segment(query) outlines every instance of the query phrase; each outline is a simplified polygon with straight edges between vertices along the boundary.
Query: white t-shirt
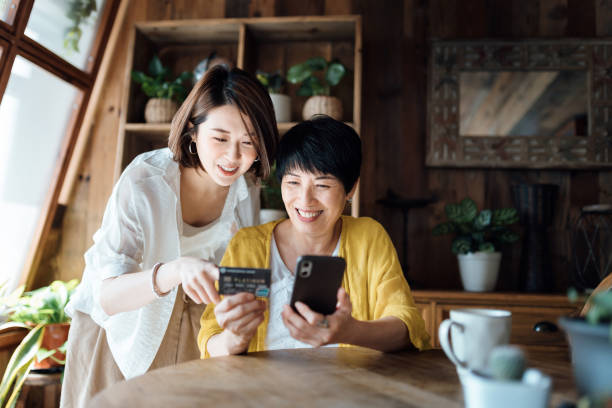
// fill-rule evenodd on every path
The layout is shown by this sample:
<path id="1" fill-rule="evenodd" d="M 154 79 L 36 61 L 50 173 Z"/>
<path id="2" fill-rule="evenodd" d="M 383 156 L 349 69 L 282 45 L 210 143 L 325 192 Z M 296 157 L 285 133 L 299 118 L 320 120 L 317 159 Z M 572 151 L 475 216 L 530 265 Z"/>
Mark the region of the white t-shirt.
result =
<path id="1" fill-rule="evenodd" d="M 108 278 L 152 268 L 158 262 L 169 262 L 181 256 L 181 238 L 184 234 L 180 200 L 180 169 L 169 149 L 165 148 L 138 155 L 124 171 L 115 186 L 107 204 L 101 227 L 93 236 L 94 244 L 85 254 L 85 268 L 81 282 L 65 310 L 70 316 L 77 310 L 90 315 L 95 322 L 105 329 L 109 347 L 116 363 L 124 376 L 130 378 L 145 373 L 150 366 L 164 337 L 176 298 L 177 287 L 168 295 L 138 309 L 109 316 L 101 308 L 99 299 L 101 282 Z M 200 253 L 207 255 L 202 257 L 218 263 L 230 239 L 240 228 L 257 224 L 259 220 L 259 187 L 242 176 L 230 186 L 222 214 L 210 229 L 215 233 L 202 235 Z"/>
<path id="2" fill-rule="evenodd" d="M 309 348 L 313 346 L 297 340 L 292 337 L 283 322 L 281 314 L 284 306 L 290 303 L 295 277 L 287 267 L 281 257 L 276 244 L 273 233 L 272 235 L 271 246 L 271 259 L 270 263 L 271 273 L 271 287 L 269 299 L 269 320 L 266 335 L 266 350 L 301 348 Z M 338 256 L 340 243 L 340 238 L 332 254 L 332 256 Z"/>

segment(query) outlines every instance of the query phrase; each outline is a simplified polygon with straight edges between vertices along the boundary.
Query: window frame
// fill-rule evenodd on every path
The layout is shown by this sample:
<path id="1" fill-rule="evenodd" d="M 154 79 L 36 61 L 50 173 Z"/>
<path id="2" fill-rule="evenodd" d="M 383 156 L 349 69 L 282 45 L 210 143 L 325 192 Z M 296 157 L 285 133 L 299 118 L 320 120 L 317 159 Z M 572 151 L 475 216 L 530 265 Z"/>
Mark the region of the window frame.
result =
<path id="1" fill-rule="evenodd" d="M 93 57 L 83 70 L 76 67 L 24 34 L 35 0 L 19 0 L 13 25 L 0 21 L 0 46 L 4 47 L 0 60 L 0 105 L 4 95 L 15 59 L 18 55 L 77 88 L 78 95 L 74 103 L 78 104 L 69 119 L 54 169 L 51 184 L 43 201 L 39 218 L 19 277 L 19 283 L 29 289 L 35 277 L 35 273 L 40 263 L 45 242 L 50 230 L 58 204 L 58 200 L 89 100 L 91 96 L 95 80 L 102 60 L 103 52 L 108 42 L 113 23 L 117 15 L 121 0 L 107 0 L 101 13 L 100 20 L 90 55 Z"/>

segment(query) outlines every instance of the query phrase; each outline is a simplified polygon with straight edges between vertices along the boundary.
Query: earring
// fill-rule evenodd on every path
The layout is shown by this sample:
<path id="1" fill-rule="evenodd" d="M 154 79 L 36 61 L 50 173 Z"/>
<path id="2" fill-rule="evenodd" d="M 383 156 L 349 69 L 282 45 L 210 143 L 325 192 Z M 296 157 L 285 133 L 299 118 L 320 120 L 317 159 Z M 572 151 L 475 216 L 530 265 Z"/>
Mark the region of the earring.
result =
<path id="1" fill-rule="evenodd" d="M 193 140 L 189 143 L 188 147 L 188 151 L 193 155 L 197 154 L 197 148 L 196 144 Z"/>
<path id="2" fill-rule="evenodd" d="M 352 204 L 353 200 L 352 196 L 351 198 L 348 198 L 347 200 L 349 204 Z"/>
<path id="3" fill-rule="evenodd" d="M 260 160 L 259 156 L 257 156 L 257 158 L 253 161 L 255 162 L 259 162 Z"/>

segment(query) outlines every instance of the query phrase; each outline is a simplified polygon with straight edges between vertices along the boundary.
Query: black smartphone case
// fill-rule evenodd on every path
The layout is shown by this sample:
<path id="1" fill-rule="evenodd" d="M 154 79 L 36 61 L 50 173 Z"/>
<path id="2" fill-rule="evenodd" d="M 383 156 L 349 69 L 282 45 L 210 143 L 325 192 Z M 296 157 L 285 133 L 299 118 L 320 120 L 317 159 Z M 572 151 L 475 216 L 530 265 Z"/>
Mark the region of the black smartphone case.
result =
<path id="1" fill-rule="evenodd" d="M 296 270 L 296 277 L 290 304 L 295 309 L 295 302 L 300 301 L 308 306 L 314 311 L 325 315 L 329 315 L 334 313 L 336 309 L 337 299 L 337 292 L 341 285 L 346 265 L 345 261 L 342 257 L 324 256 L 305 255 L 298 258 Z"/>

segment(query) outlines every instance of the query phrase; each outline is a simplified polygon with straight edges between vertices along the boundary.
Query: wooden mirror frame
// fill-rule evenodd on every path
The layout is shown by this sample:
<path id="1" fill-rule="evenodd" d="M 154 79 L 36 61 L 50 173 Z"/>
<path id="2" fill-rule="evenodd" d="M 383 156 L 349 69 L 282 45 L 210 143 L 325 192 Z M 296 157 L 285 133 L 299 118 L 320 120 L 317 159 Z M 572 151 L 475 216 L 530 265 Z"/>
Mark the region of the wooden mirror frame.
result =
<path id="1" fill-rule="evenodd" d="M 480 40 L 476 41 L 432 41 L 429 65 L 427 146 L 426 165 L 434 167 L 518 168 L 612 168 L 612 40 L 541 40 L 507 41 Z M 587 72 L 588 112 L 588 137 L 574 136 L 552 137 L 534 136 L 459 136 L 459 73 L 466 71 L 547 71 L 551 70 L 581 70 Z"/>

